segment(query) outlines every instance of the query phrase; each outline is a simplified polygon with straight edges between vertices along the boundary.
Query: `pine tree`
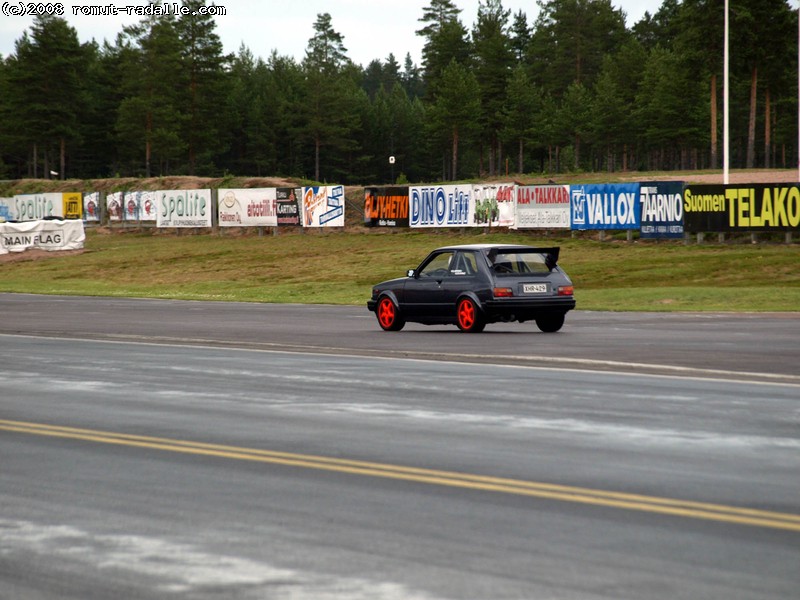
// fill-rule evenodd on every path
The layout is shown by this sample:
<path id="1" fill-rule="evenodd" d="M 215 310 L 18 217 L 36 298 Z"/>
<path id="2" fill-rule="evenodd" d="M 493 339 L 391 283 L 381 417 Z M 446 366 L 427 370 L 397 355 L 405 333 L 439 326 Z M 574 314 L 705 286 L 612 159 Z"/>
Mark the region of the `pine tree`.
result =
<path id="1" fill-rule="evenodd" d="M 425 90 L 419 68 L 412 60 L 410 53 L 407 53 L 404 62 L 403 71 L 401 75 L 401 82 L 409 98 L 422 98 L 425 94 Z"/>
<path id="2" fill-rule="evenodd" d="M 314 25 L 314 35 L 309 39 L 304 62 L 306 68 L 325 74 L 333 74 L 339 72 L 350 63 L 343 41 L 344 37 L 333 29 L 331 15 L 327 13 L 317 14 L 317 19 Z"/>
<path id="3" fill-rule="evenodd" d="M 592 100 L 591 93 L 580 81 L 575 81 L 567 89 L 563 96 L 558 116 L 560 129 L 560 133 L 571 142 L 574 153 L 574 170 L 581 170 L 581 157 L 582 145 L 587 136 L 591 134 Z"/>
<path id="4" fill-rule="evenodd" d="M 185 117 L 183 139 L 187 145 L 189 174 L 194 174 L 199 170 L 207 174 L 214 171 L 214 156 L 223 153 L 230 141 L 227 135 L 229 129 L 218 107 L 226 94 L 227 81 L 226 72 L 232 57 L 223 54 L 222 44 L 216 32 L 215 18 L 199 10 L 206 5 L 205 0 L 184 0 L 183 5 L 188 9 L 177 21 L 175 27 L 181 46 L 181 59 L 187 79 L 183 103 Z"/>
<path id="5" fill-rule="evenodd" d="M 625 28 L 624 15 L 621 10 L 614 10 L 609 0 L 542 0 L 531 43 L 528 48 L 528 62 L 535 80 L 557 96 L 561 96 L 574 81 L 590 87 L 599 73 L 604 55 L 614 52 L 630 35 Z"/>
<path id="6" fill-rule="evenodd" d="M 0 56 L 0 178 L 6 179 L 10 177 L 11 170 L 9 166 L 6 162 L 11 155 L 11 147 L 13 143 L 14 136 L 13 113 L 10 100 L 11 94 L 11 89 L 9 81 L 9 70 L 8 62 Z"/>
<path id="7" fill-rule="evenodd" d="M 529 27 L 526 14 L 520 9 L 514 16 L 510 34 L 511 42 L 511 48 L 515 59 L 517 63 L 522 63 L 527 53 L 527 49 L 532 37 L 532 29 Z"/>
<path id="8" fill-rule="evenodd" d="M 480 106 L 478 82 L 473 72 L 457 62 L 454 58 L 443 72 L 436 101 L 432 108 L 432 117 L 435 127 L 444 137 L 450 141 L 451 159 L 450 179 L 457 180 L 459 161 L 459 149 L 463 143 L 469 143 L 480 128 L 479 122 Z"/>
<path id="9" fill-rule="evenodd" d="M 503 124 L 502 134 L 505 140 L 516 143 L 517 147 L 517 173 L 525 173 L 524 153 L 526 144 L 535 140 L 543 142 L 543 136 L 537 126 L 541 118 L 542 106 L 541 90 L 532 83 L 523 66 L 519 65 L 515 68 L 509 81 L 502 110 Z"/>
<path id="10" fill-rule="evenodd" d="M 314 27 L 314 36 L 310 38 L 303 66 L 305 77 L 305 87 L 302 111 L 303 122 L 302 129 L 303 137 L 314 146 L 314 180 L 321 181 L 321 153 L 324 147 L 333 151 L 327 158 L 327 169 L 332 175 L 335 163 L 353 150 L 355 143 L 353 137 L 359 119 L 352 102 L 357 99 L 355 82 L 359 69 L 355 66 L 353 71 L 347 70 L 352 64 L 346 54 L 346 49 L 343 44 L 343 36 L 333 29 L 330 14 L 319 14 Z"/>
<path id="11" fill-rule="evenodd" d="M 617 53 L 606 57 L 594 90 L 595 99 L 593 124 L 594 138 L 605 146 L 608 170 L 616 170 L 616 158 L 621 155 L 622 160 L 621 169 L 627 172 L 635 149 L 635 139 L 630 133 L 640 130 L 635 118 L 635 112 L 630 108 L 635 106 L 644 68 L 647 58 L 647 53 L 641 43 L 635 39 L 630 39 Z"/>
<path id="12" fill-rule="evenodd" d="M 650 54 L 646 63 L 640 88 L 636 101 L 636 118 L 650 153 L 648 168 L 659 169 L 689 168 L 689 151 L 708 141 L 703 134 L 708 108 L 701 101 L 701 94 L 704 94 L 681 62 L 681 57 L 669 50 L 657 47 Z"/>
<path id="13" fill-rule="evenodd" d="M 145 17 L 140 23 L 124 29 L 124 35 L 117 39 L 125 76 L 121 84 L 124 96 L 119 106 L 116 125 L 121 157 L 129 166 L 124 170 L 150 177 L 156 165 L 158 174 L 168 174 L 185 159 L 186 144 L 183 137 L 185 113 L 182 109 L 181 94 L 187 87 L 180 51 L 181 47 L 174 26 L 174 20 L 167 16 Z"/>
<path id="14" fill-rule="evenodd" d="M 501 162 L 501 153 L 499 132 L 502 126 L 502 109 L 506 90 L 514 59 L 511 48 L 511 41 L 506 32 L 510 11 L 503 9 L 501 0 L 486 0 L 486 4 L 479 2 L 478 19 L 472 34 L 475 58 L 475 73 L 480 89 L 481 120 L 485 138 L 489 143 L 489 175 L 494 176 Z"/>
<path id="15" fill-rule="evenodd" d="M 471 45 L 466 28 L 462 25 L 458 17 L 460 11 L 451 0 L 431 0 L 431 4 L 427 7 L 419 21 L 428 24 L 415 34 L 427 38 L 422 51 L 423 73 L 424 84 L 427 92 L 431 98 L 435 98 L 437 91 L 437 87 L 444 71 L 453 60 L 462 65 L 467 65 L 471 60 Z"/>
<path id="16" fill-rule="evenodd" d="M 44 157 L 43 170 L 44 177 L 56 170 L 61 178 L 66 177 L 67 147 L 76 145 L 80 137 L 78 112 L 84 101 L 85 91 L 81 77 L 87 67 L 86 52 L 79 43 L 76 32 L 64 19 L 50 16 L 36 16 L 31 27 L 31 37 L 26 34 L 15 44 L 15 56 L 9 59 L 8 80 L 11 93 L 10 105 L 15 118 L 17 139 L 31 151 L 29 162 L 34 178 L 39 175 L 39 153 Z"/>

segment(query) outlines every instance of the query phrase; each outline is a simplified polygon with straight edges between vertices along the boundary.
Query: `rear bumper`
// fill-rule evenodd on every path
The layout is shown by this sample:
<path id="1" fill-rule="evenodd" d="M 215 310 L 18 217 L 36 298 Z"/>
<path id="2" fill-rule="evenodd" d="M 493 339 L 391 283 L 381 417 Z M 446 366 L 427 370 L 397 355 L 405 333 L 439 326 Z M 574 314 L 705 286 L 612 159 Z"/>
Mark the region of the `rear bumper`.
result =
<path id="1" fill-rule="evenodd" d="M 515 318 L 519 320 L 530 320 L 542 315 L 557 313 L 565 313 L 575 308 L 576 302 L 573 296 L 566 296 L 562 297 L 552 297 L 539 299 L 525 298 L 512 298 L 494 299 L 486 301 L 481 305 L 488 318 Z"/>

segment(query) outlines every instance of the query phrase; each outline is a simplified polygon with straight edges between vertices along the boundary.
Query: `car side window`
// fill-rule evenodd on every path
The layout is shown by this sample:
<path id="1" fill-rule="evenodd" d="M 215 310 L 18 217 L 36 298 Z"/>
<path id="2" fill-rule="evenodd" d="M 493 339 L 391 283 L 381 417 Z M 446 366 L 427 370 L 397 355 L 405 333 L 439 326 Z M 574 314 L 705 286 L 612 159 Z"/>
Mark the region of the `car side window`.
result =
<path id="1" fill-rule="evenodd" d="M 477 265 L 474 253 L 470 252 L 459 252 L 455 259 L 455 264 L 450 268 L 451 275 L 458 276 L 466 276 L 475 275 L 477 272 Z"/>
<path id="2" fill-rule="evenodd" d="M 451 264 L 454 264 L 453 257 L 454 259 L 455 252 L 442 252 L 433 257 L 430 261 L 421 268 L 420 273 L 420 277 L 442 277 L 450 275 Z"/>

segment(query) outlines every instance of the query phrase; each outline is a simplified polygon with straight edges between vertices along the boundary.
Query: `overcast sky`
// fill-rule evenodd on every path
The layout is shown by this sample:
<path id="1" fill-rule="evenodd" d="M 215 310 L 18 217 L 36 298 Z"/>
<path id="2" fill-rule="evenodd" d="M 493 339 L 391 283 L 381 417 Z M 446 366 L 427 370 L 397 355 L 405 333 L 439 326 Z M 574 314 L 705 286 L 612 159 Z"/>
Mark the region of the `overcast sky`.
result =
<path id="1" fill-rule="evenodd" d="M 227 15 L 216 17 L 217 31 L 226 52 L 236 53 L 243 43 L 257 57 L 268 58 L 273 49 L 279 54 L 303 60 L 318 14 L 329 12 L 334 30 L 341 34 L 350 59 L 365 67 L 373 58 L 385 61 L 391 52 L 402 66 L 408 52 L 416 64 L 420 64 L 423 39 L 414 33 L 423 26 L 419 21 L 431 0 L 214 0 L 217 5 L 225 8 Z M 80 42 L 96 39 L 100 44 L 106 38 L 112 44 L 123 25 L 139 22 L 140 16 L 73 16 L 73 7 L 92 7 L 88 2 L 61 2 L 64 6 L 68 23 L 77 30 Z M 0 54 L 6 56 L 14 51 L 14 44 L 31 25 L 33 18 L 2 15 L 0 19 Z M 628 28 L 636 23 L 647 11 L 654 15 L 663 0 L 612 0 L 612 6 L 625 10 Z M 503 6 L 514 14 L 521 10 L 526 13 L 530 25 L 538 14 L 537 0 L 503 0 Z M 476 20 L 479 0 L 454 0 L 454 4 L 461 8 L 460 20 L 470 31 Z M 121 7 L 148 4 L 145 0 L 118 0 L 110 3 L 105 0 L 98 0 L 96 5 Z"/>

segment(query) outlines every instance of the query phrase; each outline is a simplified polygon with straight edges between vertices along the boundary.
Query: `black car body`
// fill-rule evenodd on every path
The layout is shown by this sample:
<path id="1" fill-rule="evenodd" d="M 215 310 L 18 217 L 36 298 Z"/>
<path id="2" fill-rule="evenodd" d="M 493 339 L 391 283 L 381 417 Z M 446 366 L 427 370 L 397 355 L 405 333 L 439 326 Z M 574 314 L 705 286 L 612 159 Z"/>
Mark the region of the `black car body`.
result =
<path id="1" fill-rule="evenodd" d="M 572 281 L 557 264 L 560 248 L 543 248 L 515 245 L 475 244 L 443 247 L 431 252 L 417 268 L 409 271 L 406 277 L 385 281 L 374 286 L 367 308 L 376 314 L 380 326 L 387 331 L 400 331 L 407 321 L 428 324 L 454 324 L 465 332 L 480 332 L 487 323 L 534 320 L 541 331 L 554 333 L 562 327 L 566 313 L 575 307 Z"/>

